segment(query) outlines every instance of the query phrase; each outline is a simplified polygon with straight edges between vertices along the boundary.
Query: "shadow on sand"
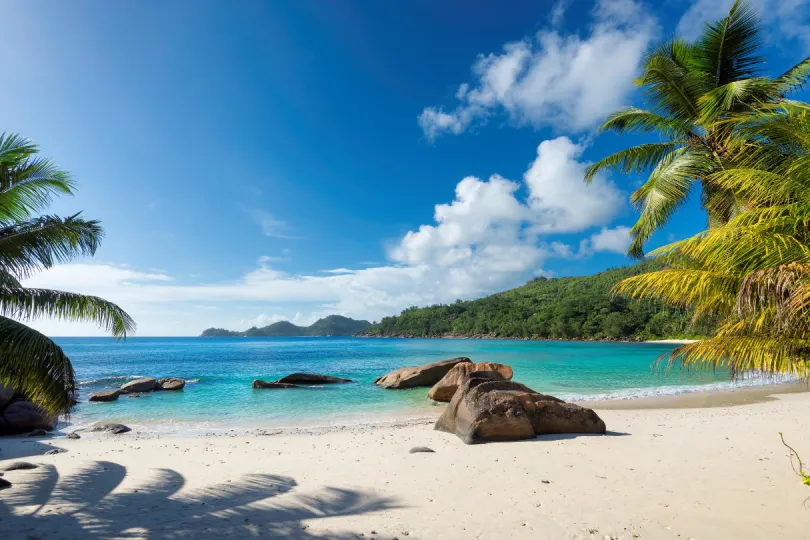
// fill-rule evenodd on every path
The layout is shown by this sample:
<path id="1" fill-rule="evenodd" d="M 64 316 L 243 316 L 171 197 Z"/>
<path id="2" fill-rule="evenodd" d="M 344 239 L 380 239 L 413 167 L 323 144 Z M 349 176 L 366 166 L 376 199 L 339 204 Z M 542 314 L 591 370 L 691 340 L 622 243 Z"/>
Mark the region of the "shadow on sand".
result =
<path id="1" fill-rule="evenodd" d="M 336 488 L 325 488 L 316 494 L 279 497 L 293 491 L 297 484 L 291 477 L 258 474 L 211 484 L 201 489 L 181 491 L 186 479 L 174 470 L 157 469 L 153 478 L 136 488 L 115 490 L 127 476 L 126 467 L 110 462 L 92 462 L 76 473 L 61 477 L 52 465 L 40 465 L 39 469 L 6 473 L 5 478 L 13 482 L 13 487 L 0 492 L 0 535 L 3 539 L 32 538 L 182 538 L 211 539 L 256 537 L 306 539 L 329 538 L 358 538 L 358 533 L 331 530 L 325 536 L 312 532 L 301 521 L 385 511 L 398 507 L 394 500 L 363 492 Z"/>

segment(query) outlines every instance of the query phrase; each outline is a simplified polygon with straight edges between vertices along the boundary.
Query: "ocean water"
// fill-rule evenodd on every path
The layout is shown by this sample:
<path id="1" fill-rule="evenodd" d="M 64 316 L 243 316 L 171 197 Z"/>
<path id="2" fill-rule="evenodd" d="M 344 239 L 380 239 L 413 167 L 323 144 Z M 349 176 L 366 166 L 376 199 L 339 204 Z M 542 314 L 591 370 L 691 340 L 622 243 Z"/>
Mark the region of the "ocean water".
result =
<path id="1" fill-rule="evenodd" d="M 488 361 L 512 365 L 516 379 L 536 390 L 571 400 L 620 399 L 695 391 L 763 382 L 755 380 L 731 383 L 726 372 L 686 373 L 676 369 L 665 374 L 651 369 L 653 361 L 674 346 L 660 344 L 490 340 L 322 338 L 135 338 L 120 343 L 108 338 L 56 338 L 72 360 L 80 385 L 80 402 L 70 420 L 76 426 L 103 420 L 210 428 L 229 426 L 260 427 L 363 422 L 372 422 L 391 417 L 418 416 L 438 407 L 426 398 L 427 389 L 385 390 L 372 385 L 375 378 L 391 370 L 458 356 L 468 356 L 475 362 Z M 175 376 L 190 380 L 183 392 L 158 392 L 135 399 L 123 396 L 113 403 L 86 403 L 89 392 L 118 387 L 129 379 L 143 376 L 162 377 Z M 352 379 L 353 383 L 288 390 L 252 390 L 252 379 L 274 380 L 293 372 L 321 373 Z"/>

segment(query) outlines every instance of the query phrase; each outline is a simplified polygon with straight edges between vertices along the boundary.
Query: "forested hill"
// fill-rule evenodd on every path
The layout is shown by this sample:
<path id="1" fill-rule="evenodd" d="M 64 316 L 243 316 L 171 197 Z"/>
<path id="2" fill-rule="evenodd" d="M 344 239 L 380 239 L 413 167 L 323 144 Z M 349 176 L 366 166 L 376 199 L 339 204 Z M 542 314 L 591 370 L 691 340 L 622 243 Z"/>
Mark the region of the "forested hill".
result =
<path id="1" fill-rule="evenodd" d="M 201 337 L 286 337 L 313 336 L 351 336 L 369 327 L 370 323 L 364 320 L 357 320 L 337 315 L 331 315 L 317 321 L 309 327 L 301 327 L 286 321 L 281 321 L 261 328 L 253 327 L 245 331 L 234 331 L 217 328 L 210 328 L 203 331 Z"/>
<path id="2" fill-rule="evenodd" d="M 590 276 L 554 278 L 537 278 L 520 287 L 473 301 L 458 301 L 453 304 L 407 309 L 397 316 L 387 317 L 363 331 L 361 335 L 376 336 L 437 337 L 446 336 L 488 336 L 506 338 L 639 340 L 663 338 L 683 338 L 704 336 L 713 331 L 706 324 L 691 327 L 689 313 L 646 301 L 634 301 L 611 295 L 611 288 L 624 278 L 658 268 L 648 261 L 637 265 L 610 270 Z"/>

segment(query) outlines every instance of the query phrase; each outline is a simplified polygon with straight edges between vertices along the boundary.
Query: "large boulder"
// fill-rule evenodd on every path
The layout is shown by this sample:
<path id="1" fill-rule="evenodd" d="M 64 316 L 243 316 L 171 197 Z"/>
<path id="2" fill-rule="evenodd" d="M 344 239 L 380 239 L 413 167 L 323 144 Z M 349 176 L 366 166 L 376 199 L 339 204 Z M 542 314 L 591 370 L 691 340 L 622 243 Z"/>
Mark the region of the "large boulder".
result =
<path id="1" fill-rule="evenodd" d="M 433 386 L 438 382 L 456 365 L 462 363 L 471 363 L 471 359 L 464 357 L 450 359 L 414 367 L 407 367 L 396 370 L 376 379 L 374 384 L 390 389 L 403 389 L 419 387 Z"/>
<path id="2" fill-rule="evenodd" d="M 279 383 L 302 384 L 324 384 L 347 383 L 353 382 L 350 380 L 326 375 L 303 373 L 293 373 L 282 378 L 277 381 Z"/>
<path id="3" fill-rule="evenodd" d="M 297 385 L 288 383 L 274 382 L 270 382 L 257 379 L 253 381 L 252 386 L 255 389 L 277 389 L 300 388 Z"/>
<path id="4" fill-rule="evenodd" d="M 435 426 L 437 430 L 454 433 L 467 444 L 491 441 L 508 441 L 530 439 L 539 434 L 590 433 L 604 434 L 606 430 L 605 424 L 593 410 L 570 404 L 552 396 L 540 394 L 521 384 L 513 381 L 494 380 L 483 374 L 471 374 L 461 385 Z"/>
<path id="5" fill-rule="evenodd" d="M 119 390 L 109 390 L 89 394 L 88 401 L 93 402 L 108 402 L 115 401 L 120 397 L 121 391 Z"/>
<path id="6" fill-rule="evenodd" d="M 0 382 L 0 412 L 9 404 L 10 404 L 14 396 L 15 392 L 13 388 L 9 386 L 5 386 Z"/>
<path id="7" fill-rule="evenodd" d="M 120 389 L 121 393 L 131 393 L 152 391 L 156 388 L 157 382 L 155 378 L 147 377 L 133 380 L 122 385 Z"/>
<path id="8" fill-rule="evenodd" d="M 507 365 L 496 363 L 482 362 L 484 363 L 461 363 L 456 365 L 438 382 L 432 387 L 428 394 L 429 398 L 435 401 L 444 402 L 449 402 L 462 382 L 473 372 L 492 372 L 498 374 L 502 380 L 511 380 L 513 376 L 512 368 Z"/>
<path id="9" fill-rule="evenodd" d="M 177 390 L 182 390 L 187 382 L 180 378 L 162 378 L 156 382 L 155 390 L 162 390 L 166 391 Z"/>
<path id="10" fill-rule="evenodd" d="M 58 416 L 48 414 L 38 406 L 29 401 L 17 401 L 8 405 L 3 412 L 4 426 L 10 431 L 16 433 L 23 433 L 32 431 L 36 429 L 43 429 L 47 431 L 53 430 L 56 426 L 58 420 Z"/>

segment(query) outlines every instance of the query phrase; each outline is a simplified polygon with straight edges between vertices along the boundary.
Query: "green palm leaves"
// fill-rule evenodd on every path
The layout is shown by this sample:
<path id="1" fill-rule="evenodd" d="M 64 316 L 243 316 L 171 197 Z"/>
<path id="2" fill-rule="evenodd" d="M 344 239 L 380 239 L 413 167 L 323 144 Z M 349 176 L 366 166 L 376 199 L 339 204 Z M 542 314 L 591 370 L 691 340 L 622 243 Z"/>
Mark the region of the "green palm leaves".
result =
<path id="1" fill-rule="evenodd" d="M 810 110 L 807 105 L 790 102 L 777 106 L 766 106 L 740 122 L 727 143 L 728 148 L 740 149 L 736 165 L 708 175 L 705 180 L 723 188 L 745 203 L 741 212 L 726 223 L 685 240 L 660 248 L 650 254 L 665 264 L 666 270 L 635 276 L 619 283 L 614 292 L 642 299 L 648 298 L 695 310 L 696 317 L 709 316 L 720 319 L 719 331 L 714 338 L 677 348 L 666 360 L 693 368 L 726 366 L 735 374 L 756 371 L 768 374 L 785 374 L 810 378 L 810 166 Z"/>
<path id="2" fill-rule="evenodd" d="M 778 78 L 772 79 L 761 75 L 764 59 L 757 54 L 760 46 L 760 29 L 757 15 L 749 6 L 737 0 L 726 18 L 706 26 L 702 36 L 694 43 L 672 40 L 654 49 L 647 57 L 644 72 L 636 82 L 643 92 L 650 109 L 626 108 L 611 115 L 600 128 L 604 132 L 657 134 L 662 141 L 640 145 L 614 153 L 588 167 L 586 181 L 591 181 L 599 171 L 612 169 L 627 173 L 649 173 L 648 180 L 632 195 L 631 202 L 641 213 L 631 232 L 634 239 L 628 254 L 643 258 L 645 244 L 655 231 L 668 222 L 696 185 L 702 187 L 701 200 L 708 213 L 709 225 L 713 227 L 725 224 L 743 209 L 746 200 L 723 184 L 713 174 L 736 166 L 745 149 L 734 145 L 730 138 L 735 129 L 764 105 L 784 103 L 786 94 L 803 86 L 810 75 L 810 58 L 804 60 Z"/>
<path id="3" fill-rule="evenodd" d="M 134 331 L 135 323 L 121 308 L 100 298 L 53 290 L 25 288 L 20 282 L 37 272 L 78 257 L 94 254 L 104 233 L 98 221 L 85 220 L 78 214 L 67 217 L 34 215 L 49 205 L 55 196 L 73 194 L 73 184 L 69 176 L 50 161 L 37 157 L 38 147 L 18 135 L 2 134 L 0 138 L 0 381 L 29 397 L 51 413 L 67 413 L 71 409 L 76 389 L 74 373 L 68 357 L 53 341 L 22 323 L 44 317 L 73 321 L 94 322 L 117 338 L 123 338 Z"/>

